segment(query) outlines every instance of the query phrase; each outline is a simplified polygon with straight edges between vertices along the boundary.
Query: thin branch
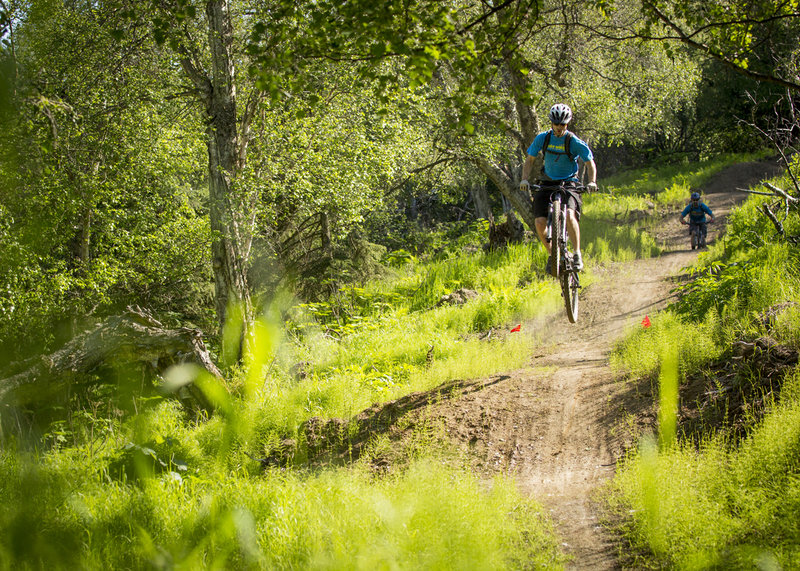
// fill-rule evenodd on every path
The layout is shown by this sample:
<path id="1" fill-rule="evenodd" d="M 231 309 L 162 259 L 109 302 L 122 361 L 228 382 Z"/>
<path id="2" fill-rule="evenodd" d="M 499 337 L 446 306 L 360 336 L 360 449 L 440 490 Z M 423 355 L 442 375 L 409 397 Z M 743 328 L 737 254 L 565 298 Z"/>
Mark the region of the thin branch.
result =
<path id="1" fill-rule="evenodd" d="M 766 203 L 762 205 L 762 210 L 765 214 L 772 222 L 775 227 L 777 232 L 780 236 L 784 236 L 785 232 L 783 225 L 777 218 Z"/>
<path id="2" fill-rule="evenodd" d="M 798 198 L 792 196 L 782 189 L 768 182 L 762 182 L 762 184 L 771 190 L 776 194 L 782 197 L 788 202 L 798 202 Z"/>
<path id="3" fill-rule="evenodd" d="M 490 17 L 494 14 L 502 10 L 511 4 L 515 3 L 518 0 L 505 0 L 507 1 L 493 8 L 488 12 L 475 20 L 471 23 L 466 26 L 459 31 L 459 35 L 463 35 L 471 29 L 484 21 Z"/>
<path id="4" fill-rule="evenodd" d="M 775 196 L 775 194 L 774 193 L 770 193 L 751 190 L 747 189 L 737 188 L 735 190 L 751 194 L 761 195 L 768 196 Z"/>
<path id="5" fill-rule="evenodd" d="M 703 51 L 726 66 L 750 78 L 787 87 L 800 92 L 800 84 L 770 75 L 750 70 L 739 65 L 729 59 L 720 52 L 692 38 L 696 33 L 688 34 L 684 31 L 666 15 L 651 2 L 644 2 L 665 26 L 675 31 L 680 41 L 690 46 Z"/>
<path id="6" fill-rule="evenodd" d="M 208 108 L 213 89 L 210 78 L 203 70 L 196 53 L 190 50 L 183 41 L 178 41 L 176 51 L 179 57 L 180 63 L 184 71 L 190 80 L 195 86 L 199 95 Z M 188 32 L 184 29 L 185 36 L 187 41 L 192 40 Z"/>
<path id="7" fill-rule="evenodd" d="M 462 157 L 449 156 L 440 158 L 432 162 L 409 171 L 409 176 L 404 177 L 403 179 L 391 186 L 388 190 L 388 194 L 391 194 L 398 190 L 405 185 L 406 182 L 411 179 L 411 175 L 430 170 L 439 165 L 444 164 L 451 164 L 459 161 L 463 159 Z"/>
<path id="8" fill-rule="evenodd" d="M 791 164 L 791 160 L 787 156 L 783 146 L 776 136 L 767 132 L 756 124 L 742 120 L 740 121 L 759 132 L 763 137 L 771 142 L 781 157 L 784 163 L 787 167 Z M 786 169 L 797 191 L 800 192 L 800 183 L 791 167 Z M 787 92 L 787 100 L 789 104 L 792 116 L 792 127 L 795 126 L 794 122 L 795 110 L 791 94 Z M 758 103 L 753 95 L 748 92 L 747 96 L 754 104 Z M 778 123 L 780 123 L 781 114 L 776 111 L 776 114 L 779 118 Z"/>

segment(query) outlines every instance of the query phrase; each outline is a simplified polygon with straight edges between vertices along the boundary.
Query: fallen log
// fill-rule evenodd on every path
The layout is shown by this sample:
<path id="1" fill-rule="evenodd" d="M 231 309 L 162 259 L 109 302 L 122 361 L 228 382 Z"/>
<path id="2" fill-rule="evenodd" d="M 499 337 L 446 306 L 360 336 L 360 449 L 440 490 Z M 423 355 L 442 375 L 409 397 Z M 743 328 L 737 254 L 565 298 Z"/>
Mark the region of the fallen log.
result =
<path id="1" fill-rule="evenodd" d="M 84 374 L 88 374 L 105 367 L 121 370 L 139 368 L 150 372 L 154 380 L 161 376 L 172 366 L 187 363 L 196 365 L 218 379 L 222 380 L 222 374 L 212 360 L 202 339 L 202 333 L 197 329 L 187 328 L 167 329 L 144 309 L 129 306 L 124 314 L 110 317 L 92 330 L 77 336 L 59 350 L 34 360 L 25 371 L 4 379 L 0 379 L 0 403 L 19 405 L 25 404 L 27 393 L 35 391 L 36 387 L 55 381 L 74 381 Z M 204 394 L 193 382 L 184 384 L 175 395 L 183 401 L 192 400 L 195 408 L 211 411 L 213 407 Z"/>

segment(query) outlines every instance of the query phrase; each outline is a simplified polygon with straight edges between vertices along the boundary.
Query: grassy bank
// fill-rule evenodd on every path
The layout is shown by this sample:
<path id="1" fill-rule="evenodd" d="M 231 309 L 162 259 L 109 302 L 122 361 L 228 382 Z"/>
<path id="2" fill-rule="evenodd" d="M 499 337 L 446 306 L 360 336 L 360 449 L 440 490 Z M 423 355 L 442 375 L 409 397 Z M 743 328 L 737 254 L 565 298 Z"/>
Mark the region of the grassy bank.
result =
<path id="1" fill-rule="evenodd" d="M 759 209 L 769 199 L 755 196 L 730 216 L 727 236 L 700 259 L 693 281 L 683 287 L 681 300 L 654 318 L 652 328 L 635 331 L 617 346 L 614 362 L 631 377 L 660 380 L 660 439 L 643 437 L 640 447 L 624 461 L 607 492 L 608 512 L 613 525 L 633 548 L 635 567 L 651 568 L 702 569 L 791 569 L 800 567 L 800 378 L 796 365 L 788 368 L 765 386 L 763 363 L 771 358 L 765 353 L 745 358 L 734 353 L 734 343 L 767 338 L 790 351 L 800 347 L 800 250 L 794 243 L 775 236 L 775 228 Z M 670 390 L 663 380 L 672 377 L 682 385 L 702 374 L 713 376 L 723 363 L 731 363 L 736 376 L 717 379 L 708 391 L 728 394 L 731 403 L 740 394 L 751 394 L 755 402 L 738 419 L 737 432 L 724 425 L 706 425 L 700 439 L 676 438 L 663 432 L 675 424 L 675 402 L 663 399 Z M 784 221 L 787 235 L 800 235 L 800 217 L 794 209 Z M 788 177 L 773 181 L 778 187 L 791 188 Z"/>
<path id="2" fill-rule="evenodd" d="M 0 524 L 5 531 L 0 540 L 0 568 L 129 569 L 141 568 L 226 569 L 432 569 L 512 569 L 528 566 L 559 569 L 562 559 L 542 510 L 533 502 L 520 498 L 509 480 L 498 479 L 488 488 L 468 472 L 428 459 L 417 460 L 399 475 L 377 479 L 365 466 L 317 472 L 277 471 L 254 477 L 245 471 L 209 465 L 193 467 L 190 474 L 143 478 L 135 482 L 111 479 L 113 472 L 92 473 L 80 456 L 48 455 L 31 462 L 6 454 L 0 463 L 2 482 Z"/>

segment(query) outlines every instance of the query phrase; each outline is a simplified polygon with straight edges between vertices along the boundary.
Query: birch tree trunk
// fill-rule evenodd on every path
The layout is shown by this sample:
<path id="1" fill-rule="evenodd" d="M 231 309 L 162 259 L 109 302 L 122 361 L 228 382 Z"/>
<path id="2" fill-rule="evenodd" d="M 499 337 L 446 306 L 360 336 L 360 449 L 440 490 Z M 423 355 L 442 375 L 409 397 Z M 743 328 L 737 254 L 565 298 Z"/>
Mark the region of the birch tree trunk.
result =
<path id="1" fill-rule="evenodd" d="M 222 359 L 223 363 L 233 363 L 240 359 L 245 350 L 245 343 L 254 320 L 254 310 L 247 276 L 255 222 L 254 195 L 236 181 L 246 162 L 249 134 L 249 123 L 261 98 L 254 91 L 240 117 L 238 111 L 235 67 L 234 30 L 229 0 L 207 0 L 206 5 L 207 39 L 211 68 L 206 72 L 196 53 L 179 42 L 177 49 L 184 71 L 196 87 L 196 92 L 203 105 L 206 118 L 209 168 L 210 224 L 213 233 L 212 259 L 215 287 L 215 306 L 221 335 L 227 330 L 238 328 L 238 336 L 224 335 Z M 238 343 L 230 343 L 233 337 L 238 337 Z"/>
<path id="2" fill-rule="evenodd" d="M 214 273 L 216 308 L 221 331 L 225 326 L 229 310 L 234 303 L 242 317 L 243 335 L 253 322 L 253 307 L 247 279 L 247 272 L 253 228 L 247 209 L 247 201 L 236 186 L 236 176 L 241 170 L 245 155 L 242 148 L 246 143 L 238 134 L 235 74 L 232 47 L 234 35 L 228 0 L 210 0 L 207 4 L 208 38 L 211 57 L 211 91 L 207 101 L 210 210 L 211 228 L 215 238 L 212 244 L 212 260 Z M 223 356 L 223 362 L 229 362 L 234 355 Z M 235 360 L 241 356 L 242 347 L 240 345 Z"/>

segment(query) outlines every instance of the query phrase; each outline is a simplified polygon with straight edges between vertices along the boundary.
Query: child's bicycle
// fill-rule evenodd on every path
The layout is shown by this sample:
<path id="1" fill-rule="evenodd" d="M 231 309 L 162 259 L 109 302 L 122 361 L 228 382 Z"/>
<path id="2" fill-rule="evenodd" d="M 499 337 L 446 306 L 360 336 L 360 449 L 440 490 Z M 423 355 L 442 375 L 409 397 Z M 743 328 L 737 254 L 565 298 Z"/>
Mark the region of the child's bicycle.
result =
<path id="1" fill-rule="evenodd" d="M 703 227 L 710 222 L 687 222 L 682 220 L 682 223 L 689 226 L 691 249 L 694 250 L 706 246 L 706 241 L 703 230 Z"/>
<path id="2" fill-rule="evenodd" d="M 544 190 L 551 191 L 546 232 L 546 237 L 551 243 L 551 271 L 553 276 L 560 280 L 567 316 L 571 323 L 577 322 L 579 301 L 579 291 L 581 287 L 579 279 L 579 270 L 574 266 L 573 255 L 569 248 L 569 243 L 566 225 L 567 215 L 568 190 L 561 184 L 556 186 L 545 186 Z M 583 186 L 569 187 L 570 191 L 580 194 L 586 190 Z M 540 190 L 544 187 L 533 184 L 532 189 Z"/>

